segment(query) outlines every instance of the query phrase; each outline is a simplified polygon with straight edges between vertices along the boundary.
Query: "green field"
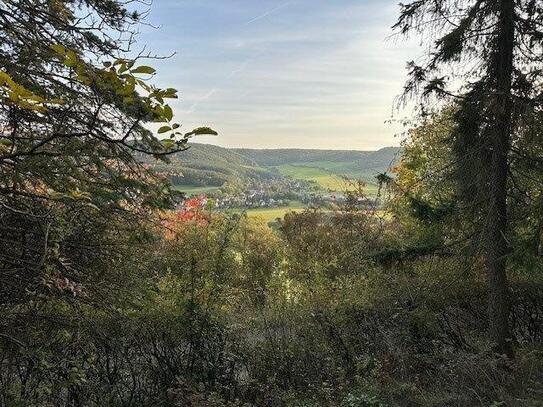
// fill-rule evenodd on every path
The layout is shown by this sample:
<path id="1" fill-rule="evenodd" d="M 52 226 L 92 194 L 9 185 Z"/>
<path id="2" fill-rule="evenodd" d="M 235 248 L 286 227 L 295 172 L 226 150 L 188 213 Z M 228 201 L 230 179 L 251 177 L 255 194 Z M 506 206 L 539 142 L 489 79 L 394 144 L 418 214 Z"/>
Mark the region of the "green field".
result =
<path id="1" fill-rule="evenodd" d="M 290 165 L 297 166 L 311 167 L 324 170 L 332 173 L 339 174 L 354 175 L 351 166 L 351 162 L 340 162 L 326 161 L 320 160 L 322 161 L 298 162 L 290 163 Z"/>
<path id="2" fill-rule="evenodd" d="M 301 212 L 306 208 L 302 206 L 297 207 L 293 206 L 288 207 L 272 208 L 265 208 L 251 209 L 247 210 L 247 215 L 251 218 L 260 218 L 268 222 L 274 221 L 278 218 L 282 219 L 286 213 L 291 212 Z"/>
<path id="3" fill-rule="evenodd" d="M 300 202 L 293 202 L 289 207 L 271 208 L 266 208 L 250 209 L 246 211 L 248 217 L 254 219 L 258 218 L 262 219 L 267 222 L 271 222 L 276 220 L 278 218 L 282 219 L 286 213 L 293 212 L 301 212 L 305 209 L 308 209 Z M 391 220 L 392 218 L 391 214 L 383 210 L 379 210 L 374 213 L 375 216 L 383 219 L 384 220 Z M 325 209 L 324 212 L 331 212 Z"/>
<path id="4" fill-rule="evenodd" d="M 274 221 L 278 218 L 283 218 L 286 213 L 291 212 L 301 212 L 306 208 L 302 202 L 296 201 L 292 201 L 289 205 L 284 207 L 266 208 L 258 208 L 243 210 L 239 209 L 237 210 L 227 210 L 231 213 L 236 212 L 238 213 L 245 212 L 249 218 L 253 218 L 254 219 L 258 218 L 268 222 Z"/>
<path id="5" fill-rule="evenodd" d="M 288 176 L 292 178 L 305 180 L 317 183 L 320 186 L 325 189 L 333 191 L 339 191 L 344 190 L 347 185 L 345 181 L 340 177 L 320 168 L 298 165 L 293 165 L 287 164 L 276 167 L 282 175 Z"/>
<path id="6" fill-rule="evenodd" d="M 357 180 L 359 179 L 371 184 L 371 183 L 375 182 L 375 176 L 380 172 L 382 172 L 382 168 L 375 168 L 353 169 L 353 163 L 349 162 L 319 161 L 313 161 L 311 162 L 290 163 L 290 165 L 297 166 L 311 167 L 323 170 L 338 176 L 347 176 L 348 178 Z"/>
<path id="7" fill-rule="evenodd" d="M 216 191 L 221 187 L 213 186 L 204 186 L 182 185 L 176 185 L 172 187 L 177 191 L 182 192 L 188 195 L 192 195 L 203 194 Z"/>
<path id="8" fill-rule="evenodd" d="M 314 182 L 324 189 L 329 191 L 340 192 L 352 188 L 347 181 L 340 176 L 332 173 L 322 168 L 312 167 L 306 164 L 300 165 L 287 164 L 276 167 L 282 175 L 288 176 L 292 178 Z M 366 184 L 366 193 L 371 196 L 377 194 L 378 187 L 374 184 Z M 319 163 L 323 164 L 326 162 L 321 162 Z"/>

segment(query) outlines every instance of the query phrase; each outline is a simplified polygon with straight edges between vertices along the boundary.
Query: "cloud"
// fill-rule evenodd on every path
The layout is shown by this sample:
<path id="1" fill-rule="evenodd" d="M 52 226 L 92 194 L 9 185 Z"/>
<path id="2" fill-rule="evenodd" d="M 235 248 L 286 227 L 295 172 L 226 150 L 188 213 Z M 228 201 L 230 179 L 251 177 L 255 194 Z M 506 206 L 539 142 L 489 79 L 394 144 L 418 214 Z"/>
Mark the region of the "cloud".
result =
<path id="1" fill-rule="evenodd" d="M 181 120 L 189 127 L 209 125 L 220 132 L 220 137 L 209 141 L 223 145 L 265 147 L 286 146 L 329 148 L 364 148 L 398 144 L 394 134 L 398 131 L 397 126 L 384 123 L 391 117 L 394 98 L 401 92 L 404 78 L 404 61 L 416 55 L 413 44 L 385 41 L 395 17 L 396 0 L 301 0 L 282 3 L 262 11 L 262 4 L 272 6 L 277 0 L 250 1 L 234 0 L 226 8 L 221 0 L 207 0 L 203 2 L 185 2 L 185 6 L 173 8 L 180 20 L 177 26 L 185 35 L 170 35 L 169 41 L 179 52 L 174 61 L 160 62 L 163 74 L 160 78 L 168 87 L 173 83 L 181 92 L 182 98 L 173 105 Z M 157 0 L 154 7 L 160 7 L 161 0 Z"/>

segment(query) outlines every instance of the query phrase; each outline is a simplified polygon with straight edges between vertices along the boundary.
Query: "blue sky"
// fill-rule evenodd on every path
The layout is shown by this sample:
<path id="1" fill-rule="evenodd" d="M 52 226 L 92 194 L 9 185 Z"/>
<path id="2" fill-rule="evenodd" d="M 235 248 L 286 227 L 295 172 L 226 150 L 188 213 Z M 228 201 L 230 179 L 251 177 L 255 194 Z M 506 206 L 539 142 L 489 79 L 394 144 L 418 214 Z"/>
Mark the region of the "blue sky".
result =
<path id="1" fill-rule="evenodd" d="M 158 85 L 177 87 L 181 98 L 172 104 L 177 120 L 188 130 L 201 125 L 211 126 L 221 134 L 217 137 L 201 137 L 196 141 L 234 147 L 277 148 L 282 147 L 349 149 L 372 149 L 399 144 L 400 139 L 394 136 L 402 129 L 398 124 L 386 123 L 393 117 L 400 120 L 404 113 L 393 111 L 394 99 L 401 91 L 405 76 L 405 62 L 418 54 L 417 46 L 400 38 L 388 39 L 398 11 L 397 0 L 155 0 L 147 21 L 159 28 L 144 27 L 138 41 L 138 47 L 145 45 L 158 54 L 177 53 L 172 58 L 151 63 L 159 69 Z"/>

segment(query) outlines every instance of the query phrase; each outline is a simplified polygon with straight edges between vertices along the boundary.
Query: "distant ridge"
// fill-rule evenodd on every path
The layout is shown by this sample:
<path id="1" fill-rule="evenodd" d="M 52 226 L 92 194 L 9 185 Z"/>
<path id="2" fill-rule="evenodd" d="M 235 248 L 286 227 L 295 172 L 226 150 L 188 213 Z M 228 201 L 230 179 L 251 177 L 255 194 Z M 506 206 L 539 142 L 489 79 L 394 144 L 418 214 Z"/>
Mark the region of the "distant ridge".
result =
<path id="1" fill-rule="evenodd" d="M 399 147 L 387 147 L 374 151 L 332 150 L 304 149 L 268 149 L 264 150 L 252 149 L 231 149 L 264 167 L 287 165 L 309 166 L 323 169 L 338 175 L 344 175 L 356 178 L 360 178 L 369 182 L 374 181 L 373 176 L 379 173 L 387 171 L 399 161 L 402 149 Z"/>
<path id="2" fill-rule="evenodd" d="M 375 151 L 341 150 L 301 149 L 296 148 L 262 149 L 235 148 L 229 149 L 253 160 L 260 165 L 279 165 L 286 164 L 321 161 L 348 162 L 359 161 L 361 165 L 366 168 L 376 166 L 382 167 L 387 159 L 391 161 L 396 161 L 401 151 L 401 147 L 386 147 Z"/>
<path id="3" fill-rule="evenodd" d="M 156 165 L 161 170 L 166 170 L 170 173 L 180 175 L 173 178 L 174 183 L 179 185 L 220 186 L 230 180 L 261 180 L 279 178 L 283 177 L 279 170 L 282 166 L 305 167 L 318 168 L 331 174 L 342 175 L 363 180 L 370 183 L 375 181 L 375 175 L 386 171 L 399 160 L 402 148 L 394 147 L 387 147 L 374 151 L 332 150 L 285 148 L 273 149 L 226 148 L 209 144 L 191 143 L 188 150 L 177 154 L 171 158 L 171 163 Z"/>

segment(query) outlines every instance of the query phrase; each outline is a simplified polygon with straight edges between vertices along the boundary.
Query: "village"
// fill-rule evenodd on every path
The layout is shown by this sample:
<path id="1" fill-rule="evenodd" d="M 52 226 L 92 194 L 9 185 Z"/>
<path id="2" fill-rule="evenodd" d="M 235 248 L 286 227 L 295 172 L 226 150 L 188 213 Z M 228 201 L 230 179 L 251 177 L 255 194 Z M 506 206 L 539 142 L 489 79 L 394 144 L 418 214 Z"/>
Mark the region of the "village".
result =
<path id="1" fill-rule="evenodd" d="M 325 190 L 315 183 L 306 180 L 288 179 L 282 180 L 269 180 L 249 183 L 245 185 L 238 183 L 227 183 L 215 191 L 204 193 L 197 193 L 187 194 L 180 201 L 178 207 L 183 207 L 185 200 L 198 198 L 201 205 L 211 209 L 224 210 L 279 208 L 290 207 L 294 202 L 308 208 L 319 208 L 330 209 L 343 206 L 349 198 L 345 192 L 329 191 Z M 355 197 L 356 205 L 362 208 L 376 207 L 376 199 L 363 197 Z"/>

